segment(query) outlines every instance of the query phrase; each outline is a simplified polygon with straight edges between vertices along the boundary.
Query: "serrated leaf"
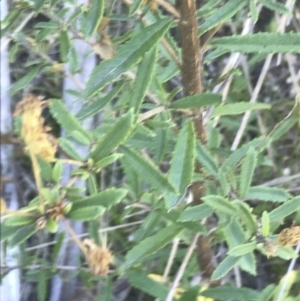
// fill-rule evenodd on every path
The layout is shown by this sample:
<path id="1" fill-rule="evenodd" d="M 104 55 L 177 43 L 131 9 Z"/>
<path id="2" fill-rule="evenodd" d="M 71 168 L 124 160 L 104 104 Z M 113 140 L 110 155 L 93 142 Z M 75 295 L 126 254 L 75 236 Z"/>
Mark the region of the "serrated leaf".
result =
<path id="1" fill-rule="evenodd" d="M 237 102 L 239 103 L 234 103 L 226 104 L 219 106 L 215 107 L 210 117 L 211 118 L 218 116 L 231 115 L 235 115 L 242 114 L 248 111 L 257 110 L 270 109 L 271 107 L 270 105 L 261 103 Z"/>
<path id="2" fill-rule="evenodd" d="M 201 108 L 201 107 L 217 105 L 221 104 L 222 100 L 222 96 L 221 94 L 213 93 L 205 93 L 201 94 L 184 97 L 172 103 L 169 107 L 169 108 L 178 109 L 186 109 Z"/>
<path id="3" fill-rule="evenodd" d="M 209 195 L 202 198 L 207 205 L 209 206 L 213 209 L 220 212 L 225 213 L 232 216 L 236 216 L 237 215 L 237 211 L 235 205 L 234 207 L 233 203 L 221 196 L 215 195 Z"/>
<path id="4" fill-rule="evenodd" d="M 35 233 L 37 230 L 35 224 L 34 225 L 30 225 L 23 227 L 15 232 L 15 233 L 11 238 L 10 242 L 10 246 L 13 247 L 22 243 Z"/>
<path id="5" fill-rule="evenodd" d="M 227 50 L 232 52 L 251 53 L 300 53 L 300 38 L 298 33 L 291 33 L 260 33 L 244 35 L 243 36 L 235 35 L 228 37 L 217 38 L 210 41 L 210 45 L 218 48 Z"/>
<path id="6" fill-rule="evenodd" d="M 60 32 L 59 40 L 59 44 L 60 56 L 62 62 L 66 62 L 68 58 L 68 55 L 70 50 L 71 44 L 68 33 L 68 32 L 64 30 Z"/>
<path id="7" fill-rule="evenodd" d="M 227 301 L 228 300 L 234 300 L 232 299 L 233 297 L 235 301 L 249 301 L 254 300 L 258 297 L 258 292 L 248 288 L 240 288 L 229 286 L 222 286 L 220 287 L 208 289 L 202 292 L 200 292 L 200 295 L 205 297 L 210 298 Z"/>
<path id="8" fill-rule="evenodd" d="M 71 157 L 72 158 L 78 161 L 83 161 L 83 159 L 77 151 L 76 151 L 75 147 L 70 140 L 64 137 L 60 137 L 59 140 L 59 145 L 65 153 Z"/>
<path id="9" fill-rule="evenodd" d="M 73 131 L 77 130 L 78 131 L 85 135 L 87 139 L 90 139 L 90 136 L 88 132 L 83 128 L 79 122 L 70 112 L 65 106 L 61 100 L 57 99 L 51 99 L 50 110 L 52 115 L 67 133 L 71 135 Z"/>
<path id="10" fill-rule="evenodd" d="M 127 279 L 131 286 L 132 286 L 152 296 L 161 300 L 165 300 L 166 297 L 168 293 L 168 288 L 162 284 L 152 279 L 142 272 L 140 271 L 134 270 L 130 270 L 125 273 Z"/>
<path id="11" fill-rule="evenodd" d="M 214 271 L 211 277 L 211 281 L 217 280 L 223 277 L 237 264 L 240 259 L 239 257 L 227 256 L 217 267 Z"/>
<path id="12" fill-rule="evenodd" d="M 134 109 L 134 113 L 138 113 L 141 105 L 145 96 L 151 80 L 153 74 L 156 61 L 156 52 L 157 54 L 156 47 L 148 53 L 146 53 L 138 69 L 133 87 L 133 91 L 132 96 L 131 105 Z"/>
<path id="13" fill-rule="evenodd" d="M 36 67 L 31 67 L 29 72 L 27 73 L 21 78 L 11 85 L 10 90 L 10 95 L 12 96 L 20 90 L 26 87 L 35 77 L 37 75 L 41 68 L 40 66 L 34 66 Z"/>
<path id="14" fill-rule="evenodd" d="M 247 203 L 239 201 L 235 201 L 236 206 L 239 213 L 239 216 L 242 223 L 243 224 L 245 225 L 247 230 L 252 234 L 254 234 L 257 230 L 257 225 L 256 218 L 251 212 L 252 209 Z"/>
<path id="15" fill-rule="evenodd" d="M 109 188 L 95 195 L 87 197 L 73 203 L 72 210 L 93 206 L 98 206 L 106 208 L 109 208 L 114 205 L 120 202 L 125 197 L 128 192 L 126 189 L 123 189 Z"/>
<path id="16" fill-rule="evenodd" d="M 269 211 L 269 215 L 270 221 L 276 221 L 284 219 L 285 217 L 290 215 L 300 209 L 300 196 L 298 196 L 286 202 L 270 212 Z"/>
<path id="17" fill-rule="evenodd" d="M 95 115 L 99 113 L 110 101 L 116 97 L 124 85 L 123 82 L 120 82 L 108 93 L 104 96 L 92 102 L 86 102 L 79 111 L 76 115 L 76 118 L 78 118 L 78 120 L 82 121 Z"/>
<path id="18" fill-rule="evenodd" d="M 90 37 L 96 32 L 99 25 L 101 21 L 103 14 L 105 5 L 105 1 L 103 0 L 92 0 L 88 3 L 90 3 L 90 7 L 86 15 L 84 27 L 85 27 L 85 37 L 88 38 Z"/>
<path id="19" fill-rule="evenodd" d="M 229 250 L 229 252 L 227 254 L 230 256 L 239 257 L 248 253 L 252 252 L 256 247 L 256 242 L 254 241 L 249 243 L 248 243 L 237 246 Z"/>
<path id="20" fill-rule="evenodd" d="M 154 164 L 148 161 L 137 152 L 130 149 L 126 147 L 122 146 L 121 149 L 125 156 L 126 160 L 143 180 L 147 183 L 160 190 L 165 192 L 178 193 L 174 187 L 162 173 L 158 169 Z"/>
<path id="21" fill-rule="evenodd" d="M 166 227 L 162 229 L 157 233 L 145 239 L 135 246 L 126 254 L 125 261 L 120 268 L 123 271 L 134 264 L 134 263 L 139 262 L 144 259 L 148 255 L 153 254 L 170 242 L 181 232 L 181 228 L 175 225 L 171 225 Z"/>
<path id="22" fill-rule="evenodd" d="M 241 172 L 239 182 L 239 196 L 244 197 L 247 193 L 251 184 L 254 173 L 255 168 L 256 166 L 257 156 L 257 152 L 251 146 L 248 151 L 245 158 L 243 159 L 241 167 Z"/>
<path id="23" fill-rule="evenodd" d="M 179 133 L 174 151 L 172 154 L 172 158 L 170 163 L 169 180 L 178 190 L 180 194 L 184 193 L 187 186 L 191 184 L 193 175 L 194 164 L 195 152 L 195 137 L 193 124 L 189 121 L 187 121 Z"/>
<path id="24" fill-rule="evenodd" d="M 82 145 L 89 146 L 91 143 L 90 139 L 87 138 L 86 135 L 81 132 L 77 130 L 73 130 L 71 134 L 72 138 L 74 138 L 76 142 Z"/>
<path id="25" fill-rule="evenodd" d="M 180 215 L 178 221 L 182 222 L 193 221 L 199 221 L 209 216 L 213 213 L 213 209 L 209 206 L 206 204 L 200 204 L 202 205 L 198 205 L 186 208 Z"/>
<path id="26" fill-rule="evenodd" d="M 261 224 L 262 231 L 261 229 L 262 235 L 262 236 L 267 237 L 269 236 L 270 232 L 270 220 L 269 215 L 267 211 L 264 211 L 262 215 L 261 222 L 262 226 Z"/>
<path id="27" fill-rule="evenodd" d="M 274 11 L 278 13 L 287 14 L 291 15 L 290 11 L 288 10 L 286 6 L 285 6 L 281 3 L 275 0 L 276 1 L 268 0 L 257 0 L 262 4 L 269 9 Z"/>
<path id="28" fill-rule="evenodd" d="M 248 1 L 240 0 L 230 0 L 225 4 L 220 7 L 217 11 L 208 17 L 207 17 L 205 21 L 200 27 L 199 33 L 202 35 L 210 29 L 215 27 L 222 23 L 227 21 L 231 19 L 237 12 L 243 8 L 243 7 L 247 2 Z"/>
<path id="29" fill-rule="evenodd" d="M 217 179 L 218 175 L 218 168 L 217 164 L 214 159 L 206 148 L 207 147 L 203 146 L 199 141 L 196 146 L 196 157 L 200 163 L 201 165 L 209 174 L 214 175 Z"/>
<path id="30" fill-rule="evenodd" d="M 97 161 L 101 160 L 107 156 L 117 147 L 127 139 L 132 131 L 133 127 L 133 112 L 134 111 L 130 110 L 116 122 L 106 134 L 103 138 L 101 138 L 98 144 L 91 154 L 90 157 Z"/>
<path id="31" fill-rule="evenodd" d="M 73 206 L 70 212 L 68 214 L 68 218 L 73 220 L 80 221 L 89 221 L 95 219 L 99 217 L 104 213 L 105 209 L 104 207 L 94 206 L 90 206 L 88 207 L 84 207 L 79 209 L 73 210 Z"/>
<path id="32" fill-rule="evenodd" d="M 164 34 L 169 27 L 171 23 L 168 19 L 164 19 L 145 28 L 122 47 L 120 48 L 117 56 L 109 60 L 103 62 L 98 65 L 93 71 L 87 83 L 85 93 L 85 97 L 89 98 L 99 91 L 103 87 L 107 84 L 112 82 L 115 78 L 119 76 L 130 68 L 139 61 L 141 57 L 155 45 Z"/>
<path id="33" fill-rule="evenodd" d="M 291 198 L 292 197 L 288 191 L 284 189 L 276 187 L 258 186 L 254 186 L 249 188 L 248 192 L 245 197 L 246 200 L 258 200 L 276 202 L 284 202 Z"/>
<path id="34" fill-rule="evenodd" d="M 244 144 L 243 146 L 236 150 L 226 159 L 221 167 L 222 170 L 233 169 L 246 154 L 250 147 L 258 147 L 263 142 L 264 138 L 262 137 L 261 137 L 253 140 L 248 143 Z"/>

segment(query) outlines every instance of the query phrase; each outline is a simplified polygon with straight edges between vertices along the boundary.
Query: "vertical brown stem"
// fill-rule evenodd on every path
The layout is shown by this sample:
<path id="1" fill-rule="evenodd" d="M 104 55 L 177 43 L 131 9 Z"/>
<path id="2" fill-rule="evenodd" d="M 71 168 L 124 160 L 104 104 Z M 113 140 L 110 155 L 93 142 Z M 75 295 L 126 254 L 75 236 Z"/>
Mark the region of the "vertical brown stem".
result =
<path id="1" fill-rule="evenodd" d="M 177 0 L 177 7 L 181 16 L 179 23 L 179 32 L 181 37 L 182 57 L 182 65 L 181 69 L 183 89 L 186 96 L 202 93 L 201 68 L 201 56 L 200 45 L 198 37 L 198 24 L 196 14 L 196 0 Z M 197 256 L 199 265 L 202 272 L 203 281 L 208 282 L 213 272 L 214 268 L 213 260 L 211 252 L 211 246 L 209 237 L 200 236 L 197 242 Z M 205 129 L 203 123 L 201 108 L 193 111 L 193 121 L 195 128 L 197 139 L 204 143 L 206 140 Z M 199 204 L 205 193 L 203 186 L 200 182 L 197 182 L 192 185 L 192 190 L 195 202 L 195 204 Z M 200 172 L 201 168 L 199 164 L 196 164 L 195 169 L 196 172 Z"/>

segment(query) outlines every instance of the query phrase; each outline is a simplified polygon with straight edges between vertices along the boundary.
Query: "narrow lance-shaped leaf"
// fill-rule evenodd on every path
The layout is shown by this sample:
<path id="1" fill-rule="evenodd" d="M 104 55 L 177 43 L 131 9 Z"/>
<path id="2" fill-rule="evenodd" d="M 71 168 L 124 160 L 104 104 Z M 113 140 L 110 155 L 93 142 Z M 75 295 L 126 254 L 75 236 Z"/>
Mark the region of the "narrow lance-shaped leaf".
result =
<path id="1" fill-rule="evenodd" d="M 248 253 L 252 252 L 256 247 L 256 242 L 254 241 L 249 243 L 248 243 L 237 246 L 231 249 L 228 253 L 229 256 L 239 257 Z"/>
<path id="2" fill-rule="evenodd" d="M 269 9 L 274 11 L 278 13 L 288 14 L 291 15 L 291 14 L 287 8 L 281 3 L 275 0 L 276 1 L 270 0 L 259 0 L 259 2 Z"/>
<path id="3" fill-rule="evenodd" d="M 214 13 L 211 16 L 207 17 L 204 23 L 200 25 L 200 29 L 199 32 L 201 35 L 208 31 L 208 30 L 217 26 L 222 23 L 231 19 L 237 12 L 243 8 L 243 7 L 247 2 L 248 1 L 240 0 L 230 0 L 225 4 L 223 5 Z"/>
<path id="4" fill-rule="evenodd" d="M 202 205 L 198 205 L 186 208 L 181 214 L 179 217 L 178 221 L 182 222 L 193 221 L 199 221 L 209 216 L 213 213 L 213 209 L 209 206 L 206 204 L 200 204 Z"/>
<path id="5" fill-rule="evenodd" d="M 269 215 L 270 221 L 274 221 L 281 220 L 300 209 L 300 196 L 298 196 L 294 198 L 293 199 L 286 202 L 270 212 Z"/>
<path id="6" fill-rule="evenodd" d="M 135 113 L 139 112 L 139 110 L 145 96 L 151 80 L 156 60 L 156 52 L 157 54 L 156 47 L 155 48 L 145 55 L 137 71 L 135 82 L 133 88 L 132 100 L 131 104 L 134 109 Z"/>
<path id="7" fill-rule="evenodd" d="M 239 257 L 227 256 L 217 267 L 214 271 L 211 277 L 211 281 L 217 280 L 223 277 L 231 270 L 232 270 L 235 265 L 237 265 L 237 264 L 240 259 Z"/>
<path id="8" fill-rule="evenodd" d="M 239 192 L 239 196 L 244 197 L 247 193 L 251 184 L 256 164 L 257 156 L 257 154 L 255 150 L 251 147 L 248 151 L 246 155 L 246 156 L 242 162 L 241 169 L 240 179 Z"/>
<path id="9" fill-rule="evenodd" d="M 286 53 L 284 52 L 293 53 L 300 53 L 300 37 L 298 33 L 261 33 L 245 35 L 241 36 L 237 35 L 226 37 L 213 39 L 210 43 L 211 46 L 216 47 L 227 50 L 232 52 L 251 53 Z"/>
<path id="10" fill-rule="evenodd" d="M 10 93 L 12 96 L 17 92 L 27 86 L 35 77 L 40 70 L 41 69 L 40 66 L 34 66 L 36 67 L 31 67 L 29 72 L 24 75 L 26 76 L 24 76 L 13 84 L 10 88 Z"/>
<path id="11" fill-rule="evenodd" d="M 36 225 L 34 224 L 35 225 L 30 225 L 23 227 L 15 232 L 15 233 L 12 237 L 10 242 L 10 246 L 13 247 L 22 243 L 36 232 L 37 232 Z"/>
<path id="12" fill-rule="evenodd" d="M 67 109 L 64 105 L 62 101 L 58 99 L 51 99 L 50 110 L 52 115 L 56 120 L 69 135 L 71 135 L 73 131 L 77 130 L 78 131 L 82 133 L 88 139 L 90 139 L 90 136 L 88 132 L 83 128 L 79 122 Z"/>
<path id="13" fill-rule="evenodd" d="M 101 21 L 104 10 L 105 2 L 104 0 L 92 0 L 88 2 L 91 4 L 89 9 L 85 16 L 84 22 L 84 26 L 85 36 L 88 38 L 92 36 L 96 31 Z"/>
<path id="14" fill-rule="evenodd" d="M 99 217 L 104 213 L 105 209 L 106 208 L 96 206 L 88 207 L 82 208 L 75 210 L 74 211 L 72 207 L 71 211 L 68 214 L 68 218 L 78 221 L 89 221 L 95 219 Z"/>
<path id="15" fill-rule="evenodd" d="M 85 92 L 85 96 L 88 98 L 92 96 L 103 87 L 125 72 L 141 59 L 141 57 L 155 45 L 164 34 L 170 25 L 170 21 L 168 19 L 164 19 L 145 28 L 122 47 L 120 48 L 117 56 L 109 60 L 103 62 L 98 65 L 93 71 L 88 81 Z"/>
<path id="16" fill-rule="evenodd" d="M 228 286 L 222 286 L 214 288 L 208 289 L 202 292 L 199 294 L 207 298 L 211 298 L 219 300 L 233 300 L 232 298 L 233 296 L 235 301 L 249 301 L 254 300 L 258 297 L 258 292 L 254 290 L 247 288 L 240 288 Z"/>
<path id="17" fill-rule="evenodd" d="M 160 190 L 166 192 L 172 193 L 176 193 L 176 189 L 174 187 L 162 173 L 158 169 L 154 164 L 148 161 L 144 158 L 138 153 L 126 147 L 122 146 L 121 148 L 125 156 L 126 160 L 143 180 L 147 183 Z"/>
<path id="18" fill-rule="evenodd" d="M 222 98 L 221 94 L 213 93 L 203 93 L 203 94 L 184 97 L 172 103 L 169 107 L 169 108 L 180 109 L 186 109 L 201 108 L 201 107 L 217 105 L 221 104 Z"/>
<path id="19" fill-rule="evenodd" d="M 276 187 L 258 186 L 252 186 L 254 187 L 250 187 L 245 197 L 245 199 L 250 200 L 258 200 L 276 202 L 284 202 L 291 198 L 292 197 L 287 190 L 280 188 Z"/>
<path id="20" fill-rule="evenodd" d="M 196 146 L 196 157 L 200 163 L 203 168 L 210 174 L 214 175 L 217 179 L 218 175 L 218 168 L 217 164 L 214 159 L 206 148 L 207 147 L 203 146 L 199 141 Z"/>
<path id="21" fill-rule="evenodd" d="M 255 215 L 254 215 L 251 213 L 252 209 L 247 203 L 240 201 L 235 201 L 236 206 L 239 214 L 239 217 L 243 225 L 245 225 L 247 230 L 252 234 L 254 234 L 257 230 L 257 224 Z"/>
<path id="22" fill-rule="evenodd" d="M 78 161 L 83 161 L 84 159 L 78 153 L 76 150 L 74 145 L 71 141 L 64 137 L 60 137 L 59 140 L 59 145 L 65 153 L 71 157 L 72 158 Z"/>
<path id="23" fill-rule="evenodd" d="M 133 127 L 133 112 L 134 111 L 130 110 L 115 123 L 103 138 L 101 138 L 98 144 L 91 154 L 90 157 L 97 161 L 101 160 L 107 156 L 116 148 L 127 139 L 132 131 Z"/>
<path id="24" fill-rule="evenodd" d="M 181 229 L 180 227 L 173 225 L 166 227 L 161 230 L 157 233 L 145 239 L 138 244 L 134 247 L 126 254 L 126 258 L 124 264 L 120 268 L 121 270 L 125 270 L 136 262 L 139 262 L 148 255 L 152 254 L 162 248 L 167 244 L 180 233 Z"/>
<path id="25" fill-rule="evenodd" d="M 60 33 L 59 39 L 59 43 L 60 57 L 63 62 L 66 62 L 68 58 L 68 54 L 70 50 L 71 44 L 69 37 L 68 32 L 64 30 L 63 29 Z"/>
<path id="26" fill-rule="evenodd" d="M 144 0 L 134 0 L 130 7 L 129 13 L 131 14 L 129 15 L 132 15 L 139 9 L 142 4 Z"/>
<path id="27" fill-rule="evenodd" d="M 240 103 L 234 103 L 226 104 L 219 106 L 215 107 L 210 117 L 211 118 L 218 116 L 232 115 L 236 115 L 246 113 L 244 112 L 255 110 L 270 109 L 271 107 L 270 105 L 261 103 L 260 103 L 238 102 Z"/>
<path id="28" fill-rule="evenodd" d="M 261 222 L 262 226 L 261 224 L 262 231 L 261 229 L 262 233 L 262 236 L 266 237 L 269 236 L 270 232 L 270 220 L 269 215 L 267 211 L 264 211 L 262 215 Z"/>
<path id="29" fill-rule="evenodd" d="M 208 205 L 215 210 L 221 212 L 234 216 L 237 215 L 237 211 L 236 208 L 233 203 L 232 204 L 229 200 L 217 195 L 209 195 L 202 198 L 207 205 Z"/>

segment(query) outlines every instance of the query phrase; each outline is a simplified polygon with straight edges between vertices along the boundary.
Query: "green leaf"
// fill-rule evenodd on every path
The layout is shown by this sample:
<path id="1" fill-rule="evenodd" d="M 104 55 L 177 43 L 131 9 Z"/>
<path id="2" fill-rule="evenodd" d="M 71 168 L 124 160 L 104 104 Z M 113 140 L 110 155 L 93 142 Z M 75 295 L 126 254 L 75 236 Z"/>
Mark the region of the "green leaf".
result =
<path id="1" fill-rule="evenodd" d="M 35 225 L 30 225 L 23 227 L 15 232 L 10 241 L 10 246 L 13 247 L 22 243 L 35 233 L 37 230 Z"/>
<path id="2" fill-rule="evenodd" d="M 105 1 L 103 0 L 91 0 L 89 3 L 91 4 L 89 9 L 87 12 L 85 20 L 84 19 L 85 23 L 84 29 L 86 38 L 89 38 L 96 32 L 99 25 L 101 21 L 103 14 L 105 5 Z"/>
<path id="3" fill-rule="evenodd" d="M 101 138 L 98 144 L 91 154 L 90 157 L 97 161 L 101 160 L 107 156 L 116 148 L 127 139 L 132 131 L 133 127 L 133 112 L 134 111 L 130 110 L 116 122 L 106 134 L 103 138 Z"/>
<path id="4" fill-rule="evenodd" d="M 172 158 L 170 163 L 169 180 L 175 187 L 177 187 L 180 194 L 183 194 L 187 186 L 191 184 L 193 176 L 194 163 L 195 153 L 195 139 L 194 128 L 192 122 L 187 121 L 179 133 L 174 151 L 172 154 Z"/>
<path id="5" fill-rule="evenodd" d="M 300 53 L 300 38 L 298 33 L 291 33 L 260 33 L 244 35 L 243 36 L 235 35 L 228 37 L 217 38 L 210 41 L 210 45 L 214 47 L 218 47 L 232 52 L 253 53 Z"/>
<path id="6" fill-rule="evenodd" d="M 218 168 L 217 164 L 214 159 L 206 148 L 207 147 L 203 146 L 199 141 L 196 146 L 196 157 L 200 163 L 201 165 L 209 174 L 214 175 L 217 179 L 218 175 Z"/>
<path id="7" fill-rule="evenodd" d="M 273 284 L 271 284 L 266 287 L 260 292 L 259 293 L 258 297 L 254 300 L 256 301 L 266 301 L 271 300 L 269 299 L 273 296 L 276 286 Z"/>
<path id="8" fill-rule="evenodd" d="M 159 232 L 145 239 L 135 246 L 126 254 L 125 261 L 120 268 L 123 271 L 134 264 L 134 263 L 139 262 L 149 255 L 152 254 L 162 248 L 171 241 L 180 233 L 181 229 L 180 227 L 173 225 L 161 229 Z"/>
<path id="9" fill-rule="evenodd" d="M 47 162 L 38 156 L 37 157 L 38 164 L 40 168 L 40 173 L 43 180 L 47 182 L 51 182 L 52 180 L 52 167 L 50 163 L 48 162 Z"/>
<path id="10" fill-rule="evenodd" d="M 262 235 L 262 236 L 267 237 L 269 236 L 270 232 L 270 220 L 269 215 L 267 211 L 264 211 L 262 215 L 261 222 L 262 226 L 261 224 L 262 231 L 261 229 Z"/>
<path id="11" fill-rule="evenodd" d="M 109 301 L 113 300 L 113 280 L 111 278 L 107 277 L 104 281 L 105 281 L 105 283 L 101 289 L 100 294 L 100 296 L 95 300 L 104 301 Z"/>
<path id="12" fill-rule="evenodd" d="M 123 154 L 116 153 L 118 154 L 113 154 L 104 158 L 96 163 L 95 162 L 95 167 L 97 168 L 101 168 L 101 169 L 113 163 L 123 157 Z"/>
<path id="13" fill-rule="evenodd" d="M 234 207 L 233 203 L 221 196 L 215 195 L 209 195 L 202 198 L 206 204 L 210 206 L 211 208 L 215 210 L 232 216 L 236 216 L 237 215 L 237 211 L 235 205 Z"/>
<path id="14" fill-rule="evenodd" d="M 59 228 L 58 222 L 52 219 L 48 219 L 46 225 L 46 229 L 51 233 L 56 233 L 58 230 L 58 226 Z"/>
<path id="15" fill-rule="evenodd" d="M 284 219 L 285 217 L 290 215 L 300 209 L 300 196 L 298 196 L 286 202 L 270 212 L 269 215 L 270 221 L 275 221 Z"/>
<path id="16" fill-rule="evenodd" d="M 245 144 L 241 147 L 235 151 L 226 159 L 221 167 L 222 170 L 233 169 L 246 154 L 248 151 L 250 147 L 257 147 L 263 142 L 264 138 L 262 137 L 261 137 L 253 140 L 248 143 Z"/>
<path id="17" fill-rule="evenodd" d="M 245 225 L 247 230 L 252 234 L 254 234 L 257 230 L 257 224 L 255 215 L 251 214 L 252 209 L 247 203 L 240 201 L 235 201 L 236 206 L 239 214 L 239 217 L 243 225 L 244 224 Z"/>
<path id="18" fill-rule="evenodd" d="M 184 291 L 182 295 L 179 299 L 179 301 L 196 301 L 198 300 L 199 288 L 201 287 L 197 286 L 191 288 L 186 291 Z"/>
<path id="19" fill-rule="evenodd" d="M 248 301 L 255 300 L 259 293 L 251 289 L 245 288 L 240 288 L 228 286 L 220 286 L 220 287 L 208 289 L 199 293 L 203 296 L 209 298 L 210 298 L 227 301 L 227 300 L 231 300 L 240 301 Z"/>
<path id="20" fill-rule="evenodd" d="M 37 293 L 38 297 L 38 301 L 44 301 L 46 300 L 47 290 L 47 281 L 46 274 L 45 270 L 41 269 L 40 269 L 38 273 Z"/>
<path id="21" fill-rule="evenodd" d="M 71 157 L 71 158 L 76 160 L 79 161 L 83 161 L 83 157 L 82 159 L 80 155 L 76 150 L 75 147 L 70 140 L 64 137 L 60 137 L 59 140 L 59 145 L 65 153 Z"/>
<path id="22" fill-rule="evenodd" d="M 91 143 L 90 139 L 87 138 L 86 135 L 81 132 L 77 130 L 73 130 L 71 134 L 72 138 L 74 138 L 76 142 L 82 145 L 89 146 Z"/>
<path id="23" fill-rule="evenodd" d="M 200 28 L 199 33 L 202 35 L 210 29 L 215 27 L 222 23 L 223 23 L 229 20 L 239 11 L 240 11 L 247 2 L 248 1 L 240 0 L 230 0 L 225 4 L 220 7 L 215 13 L 208 17 L 206 19 L 204 23 L 200 25 Z"/>
<path id="24" fill-rule="evenodd" d="M 281 3 L 276 1 L 268 0 L 257 0 L 262 4 L 269 9 L 274 11 L 278 13 L 287 14 L 291 15 L 290 11 Z"/>
<path id="25" fill-rule="evenodd" d="M 74 211 L 72 206 L 72 208 L 68 215 L 68 218 L 79 221 L 89 221 L 95 219 L 99 217 L 104 213 L 105 209 L 105 208 L 97 206 L 88 206 L 90 207 L 85 207 L 75 210 Z"/>
<path id="26" fill-rule="evenodd" d="M 248 243 L 237 246 L 229 250 L 229 252 L 227 254 L 230 256 L 239 257 L 248 253 L 252 252 L 256 247 L 256 241 L 255 241 Z"/>
<path id="27" fill-rule="evenodd" d="M 278 140 L 284 135 L 288 132 L 294 127 L 298 120 L 296 117 L 292 116 L 283 122 L 274 130 L 270 136 L 272 140 L 272 142 L 274 142 Z"/>
<path id="28" fill-rule="evenodd" d="M 198 205 L 186 208 L 180 215 L 178 221 L 182 222 L 193 221 L 200 221 L 205 218 L 209 216 L 213 213 L 213 209 L 209 206 L 206 204 L 200 204 L 202 205 Z"/>
<path id="29" fill-rule="evenodd" d="M 86 86 L 85 95 L 88 99 L 96 93 L 103 87 L 107 84 L 110 83 L 133 66 L 133 65 L 139 61 L 141 57 L 155 45 L 164 34 L 169 27 L 171 23 L 168 19 L 164 19 L 145 28 L 128 42 L 124 46 L 120 47 L 119 51 L 117 56 L 109 60 L 103 62 L 98 65 L 93 71 L 90 77 Z"/>
<path id="30" fill-rule="evenodd" d="M 95 101 L 91 102 L 90 101 L 85 103 L 76 115 L 76 116 L 80 122 L 95 115 L 99 113 L 110 101 L 116 97 L 124 85 L 123 82 L 120 82 L 108 93 L 104 96 L 100 98 Z"/>
<path id="31" fill-rule="evenodd" d="M 4 224 L 5 226 L 9 226 L 11 227 L 25 225 L 34 223 L 34 218 L 29 216 L 14 215 L 14 216 L 9 217 L 5 220 Z"/>
<path id="32" fill-rule="evenodd" d="M 58 161 L 56 162 L 53 168 L 52 177 L 53 181 L 57 183 L 59 183 L 61 179 L 63 170 L 63 165 L 61 161 L 60 160 L 56 160 Z"/>
<path id="33" fill-rule="evenodd" d="M 291 198 L 292 197 L 287 190 L 280 188 L 276 187 L 258 186 L 254 186 L 249 188 L 248 192 L 245 197 L 246 200 L 260 200 L 265 201 L 280 202 L 284 202 Z"/>
<path id="34" fill-rule="evenodd" d="M 161 218 L 161 214 L 158 213 L 154 211 L 154 212 L 149 213 L 149 215 L 144 219 L 142 224 L 134 234 L 134 240 L 138 242 L 139 241 L 149 236 L 153 231 L 157 225 Z"/>
<path id="35" fill-rule="evenodd" d="M 184 97 L 172 103 L 169 107 L 169 108 L 178 109 L 188 109 L 201 108 L 201 107 L 217 105 L 221 104 L 222 100 L 222 96 L 221 94 L 213 93 L 203 93 L 203 94 Z"/>
<path id="36" fill-rule="evenodd" d="M 63 242 L 65 236 L 65 232 L 60 232 L 57 236 L 56 242 L 51 253 L 51 262 L 54 263 L 55 263 L 55 262 L 57 258 Z"/>
<path id="37" fill-rule="evenodd" d="M 156 47 L 148 53 L 146 53 L 137 71 L 135 82 L 133 87 L 133 91 L 131 103 L 131 107 L 133 107 L 135 113 L 138 113 L 145 96 L 151 80 L 155 68 L 156 58 L 156 52 L 157 54 Z"/>
<path id="38" fill-rule="evenodd" d="M 0 226 L 0 241 L 3 241 L 9 238 L 15 234 L 20 228 L 20 226 L 7 226 L 3 223 L 1 223 Z"/>
<path id="39" fill-rule="evenodd" d="M 130 7 L 129 14 L 131 16 L 140 8 L 144 0 L 134 0 Z"/>
<path id="40" fill-rule="evenodd" d="M 140 271 L 134 270 L 130 270 L 125 273 L 127 279 L 131 286 L 132 286 L 152 296 L 161 300 L 165 300 L 167 296 L 168 292 L 168 288 L 162 284 L 150 278 L 144 273 Z"/>
<path id="41" fill-rule="evenodd" d="M 237 264 L 240 259 L 241 258 L 237 257 L 227 256 L 217 267 L 214 271 L 211 277 L 211 281 L 217 280 L 223 277 Z"/>
<path id="42" fill-rule="evenodd" d="M 250 1 L 249 4 L 250 12 L 253 24 L 256 24 L 258 20 L 259 13 L 257 8 L 256 3 L 255 1 Z"/>
<path id="43" fill-rule="evenodd" d="M 242 114 L 248 111 L 256 110 L 269 109 L 271 108 L 271 106 L 266 104 L 260 103 L 239 102 L 238 103 L 234 103 L 226 104 L 219 106 L 215 107 L 210 117 L 211 118 L 218 116 L 231 115 L 235 115 Z"/>
<path id="44" fill-rule="evenodd" d="M 126 189 L 123 189 L 109 188 L 95 195 L 87 197 L 73 203 L 72 210 L 75 210 L 83 208 L 98 206 L 106 208 L 110 208 L 112 206 L 120 202 L 121 202 L 121 200 L 125 198 L 125 197 L 128 192 Z"/>
<path id="45" fill-rule="evenodd" d="M 62 62 L 66 62 L 68 58 L 68 55 L 70 50 L 71 44 L 68 33 L 68 32 L 64 30 L 60 32 L 59 41 L 60 57 Z"/>
<path id="46" fill-rule="evenodd" d="M 39 66 L 34 66 L 36 67 L 31 67 L 29 72 L 26 73 L 23 77 L 18 80 L 13 84 L 12 84 L 10 88 L 10 92 L 11 96 L 12 96 L 18 92 L 20 90 L 24 88 L 33 80 L 40 70 L 42 68 Z"/>
<path id="47" fill-rule="evenodd" d="M 239 182 L 239 196 L 244 197 L 247 193 L 251 184 L 254 173 L 255 168 L 256 166 L 257 156 L 257 152 L 251 147 L 248 151 L 243 161 L 242 161 L 240 178 Z"/>
<path id="48" fill-rule="evenodd" d="M 69 111 L 64 105 L 62 101 L 58 99 L 51 99 L 50 110 L 52 115 L 56 120 L 69 135 L 71 135 L 73 131 L 77 130 L 78 131 L 85 135 L 86 139 L 90 139 L 90 136 L 88 132 L 84 129 L 80 123 Z"/>
<path id="49" fill-rule="evenodd" d="M 121 149 L 125 156 L 126 160 L 143 180 L 150 185 L 162 191 L 166 192 L 175 193 L 177 192 L 173 185 L 167 179 L 158 169 L 152 162 L 148 161 L 138 153 L 126 147 L 122 146 Z"/>

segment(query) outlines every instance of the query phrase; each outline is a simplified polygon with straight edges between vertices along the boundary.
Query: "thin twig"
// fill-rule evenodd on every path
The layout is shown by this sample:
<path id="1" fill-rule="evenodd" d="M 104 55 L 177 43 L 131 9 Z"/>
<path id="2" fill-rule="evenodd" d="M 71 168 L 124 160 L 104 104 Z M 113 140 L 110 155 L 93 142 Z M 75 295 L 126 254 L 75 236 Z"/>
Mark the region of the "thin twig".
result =
<path id="1" fill-rule="evenodd" d="M 172 301 L 174 293 L 179 284 L 182 277 L 189 261 L 196 246 L 198 239 L 200 235 L 198 234 L 197 233 L 194 237 L 192 242 L 184 258 L 180 267 L 169 291 L 166 299 L 164 300 L 167 301 Z"/>

